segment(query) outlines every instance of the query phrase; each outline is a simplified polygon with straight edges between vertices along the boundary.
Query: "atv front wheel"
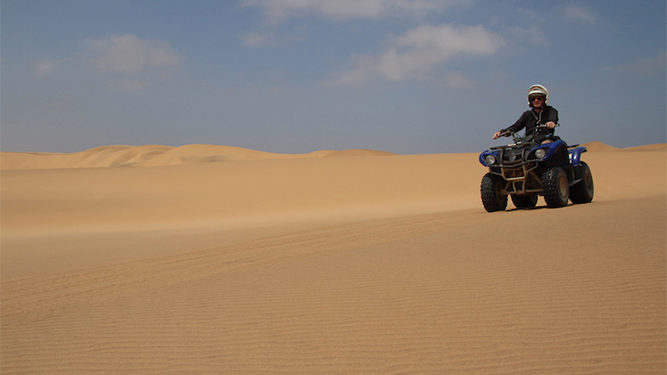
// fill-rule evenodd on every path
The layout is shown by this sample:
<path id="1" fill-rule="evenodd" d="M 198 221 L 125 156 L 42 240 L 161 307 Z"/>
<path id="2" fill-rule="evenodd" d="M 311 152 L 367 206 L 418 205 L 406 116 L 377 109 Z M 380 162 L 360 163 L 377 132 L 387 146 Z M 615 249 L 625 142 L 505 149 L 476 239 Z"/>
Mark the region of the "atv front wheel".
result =
<path id="1" fill-rule="evenodd" d="M 592 201 L 594 194 L 594 186 L 592 174 L 588 165 L 584 162 L 580 162 L 579 166 L 575 167 L 576 178 L 581 178 L 582 180 L 571 187 L 570 192 L 570 199 L 574 204 L 584 203 L 588 203 Z"/>
<path id="2" fill-rule="evenodd" d="M 566 206 L 569 199 L 569 182 L 566 174 L 562 167 L 555 166 L 546 170 L 542 175 L 541 181 L 543 189 L 543 195 L 548 207 L 553 208 Z"/>
<path id="3" fill-rule="evenodd" d="M 502 193 L 505 184 L 503 178 L 497 175 L 488 172 L 483 178 L 481 182 L 481 197 L 484 208 L 489 212 L 500 211 L 505 210 L 507 203 L 507 195 Z"/>
<path id="4" fill-rule="evenodd" d="M 512 201 L 516 207 L 516 208 L 521 209 L 532 208 L 536 206 L 538 198 L 537 194 L 527 194 L 525 195 L 512 195 L 511 197 Z"/>

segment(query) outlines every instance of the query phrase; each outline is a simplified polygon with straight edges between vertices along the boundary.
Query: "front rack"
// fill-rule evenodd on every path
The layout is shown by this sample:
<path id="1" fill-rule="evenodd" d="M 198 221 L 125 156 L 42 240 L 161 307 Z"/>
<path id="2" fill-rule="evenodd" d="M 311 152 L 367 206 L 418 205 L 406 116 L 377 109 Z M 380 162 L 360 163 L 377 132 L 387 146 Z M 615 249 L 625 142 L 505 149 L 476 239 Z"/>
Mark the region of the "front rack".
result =
<path id="1" fill-rule="evenodd" d="M 506 182 L 504 190 L 504 194 L 517 194 L 538 193 L 543 190 L 540 188 L 535 188 L 529 189 L 528 186 L 540 186 L 540 180 L 535 171 L 539 165 L 534 161 L 529 161 L 527 162 L 519 162 L 512 166 L 504 165 L 500 169 L 500 173 Z"/>

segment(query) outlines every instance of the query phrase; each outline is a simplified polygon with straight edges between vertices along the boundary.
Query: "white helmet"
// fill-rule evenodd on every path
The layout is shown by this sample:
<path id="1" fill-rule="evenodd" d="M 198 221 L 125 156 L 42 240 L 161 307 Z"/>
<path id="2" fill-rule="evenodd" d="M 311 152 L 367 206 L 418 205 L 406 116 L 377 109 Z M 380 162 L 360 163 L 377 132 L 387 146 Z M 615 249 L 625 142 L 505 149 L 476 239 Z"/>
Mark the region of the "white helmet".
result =
<path id="1" fill-rule="evenodd" d="M 546 87 L 540 84 L 533 84 L 535 85 L 531 85 L 529 89 L 528 96 L 530 99 L 530 96 L 538 94 L 544 96 L 545 98 L 544 105 L 548 104 L 549 98 L 549 93 Z M 530 104 L 530 100 L 529 98 L 529 102 Z"/>

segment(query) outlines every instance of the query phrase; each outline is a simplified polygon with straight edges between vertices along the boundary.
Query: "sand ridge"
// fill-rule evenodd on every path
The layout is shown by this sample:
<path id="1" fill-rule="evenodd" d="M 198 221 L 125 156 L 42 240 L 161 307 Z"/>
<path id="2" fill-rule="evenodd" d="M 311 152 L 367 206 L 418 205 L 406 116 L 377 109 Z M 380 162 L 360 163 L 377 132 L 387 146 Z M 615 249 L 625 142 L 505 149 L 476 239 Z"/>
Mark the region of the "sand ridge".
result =
<path id="1" fill-rule="evenodd" d="M 101 146 L 74 153 L 14 152 L 0 152 L 0 168 L 9 170 L 28 169 L 81 168 L 134 167 L 168 166 L 188 164 L 233 161 L 335 157 L 380 156 L 389 156 L 397 154 L 383 151 L 364 149 L 336 150 L 322 150 L 301 154 L 287 154 L 264 152 L 240 147 L 199 144 L 192 144 L 177 147 L 156 145 L 133 146 L 121 145 Z M 608 145 L 597 141 L 581 145 L 587 147 L 588 151 L 598 152 L 623 151 L 664 151 L 667 144 L 658 144 L 632 147 L 624 149 Z"/>
<path id="2" fill-rule="evenodd" d="M 39 154 L 42 169 L 32 169 L 31 155 L 17 155 L 13 169 L 0 170 L 2 221 L 0 373 L 109 374 L 221 374 L 313 374 L 344 373 L 383 374 L 516 374 L 665 373 L 667 345 L 666 241 L 667 153 L 659 145 L 630 150 L 594 149 L 581 157 L 592 167 L 597 195 L 592 203 L 547 210 L 541 198 L 536 209 L 486 213 L 479 202 L 479 182 L 485 171 L 474 154 L 390 155 L 370 151 L 316 152 L 309 156 L 283 157 L 242 149 L 197 145 L 182 148 L 109 146 L 88 151 L 67 168 L 60 154 Z"/>
<path id="3" fill-rule="evenodd" d="M 119 145 L 97 147 L 87 150 L 68 154 L 60 153 L 32 153 L 0 152 L 0 166 L 4 169 L 42 169 L 65 168 L 140 167 L 162 166 L 229 161 L 281 159 L 356 156 L 394 155 L 388 152 L 372 150 L 323 150 L 302 154 L 284 154 L 259 151 L 240 147 L 198 144 L 193 144 L 176 147 L 156 145 L 137 146 Z"/>

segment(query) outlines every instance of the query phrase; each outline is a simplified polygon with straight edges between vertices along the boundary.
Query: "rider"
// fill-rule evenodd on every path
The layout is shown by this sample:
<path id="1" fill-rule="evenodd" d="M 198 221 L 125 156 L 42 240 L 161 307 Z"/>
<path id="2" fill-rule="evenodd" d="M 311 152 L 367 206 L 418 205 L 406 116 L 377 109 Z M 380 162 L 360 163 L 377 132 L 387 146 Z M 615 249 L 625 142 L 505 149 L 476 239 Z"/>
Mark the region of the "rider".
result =
<path id="1" fill-rule="evenodd" d="M 518 120 L 512 125 L 493 134 L 493 139 L 497 139 L 508 131 L 517 132 L 526 127 L 526 136 L 535 134 L 535 141 L 542 144 L 551 142 L 559 138 L 554 135 L 554 129 L 558 121 L 558 112 L 555 108 L 548 105 L 549 95 L 548 90 L 542 85 L 536 84 L 529 87 L 528 98 L 529 105 L 532 109 L 524 112 Z M 548 129 L 535 129 L 537 125 L 546 125 Z"/>

